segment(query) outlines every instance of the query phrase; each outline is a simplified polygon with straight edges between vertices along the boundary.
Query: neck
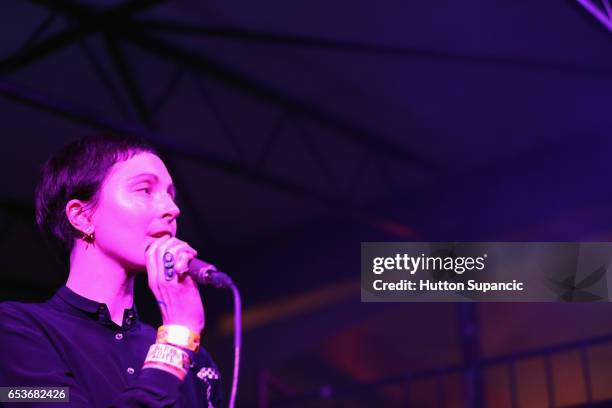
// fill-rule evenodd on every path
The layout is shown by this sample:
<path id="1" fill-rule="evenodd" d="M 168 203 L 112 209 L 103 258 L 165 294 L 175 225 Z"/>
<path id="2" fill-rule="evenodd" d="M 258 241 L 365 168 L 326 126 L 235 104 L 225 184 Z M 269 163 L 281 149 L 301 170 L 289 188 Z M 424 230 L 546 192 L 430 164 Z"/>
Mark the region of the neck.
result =
<path id="1" fill-rule="evenodd" d="M 66 286 L 78 294 L 94 301 L 106 304 L 109 310 L 112 321 L 122 326 L 124 310 L 133 306 L 133 297 L 134 275 L 130 273 L 122 266 L 92 245 L 88 246 L 82 241 L 77 239 L 70 258 L 70 271 Z"/>

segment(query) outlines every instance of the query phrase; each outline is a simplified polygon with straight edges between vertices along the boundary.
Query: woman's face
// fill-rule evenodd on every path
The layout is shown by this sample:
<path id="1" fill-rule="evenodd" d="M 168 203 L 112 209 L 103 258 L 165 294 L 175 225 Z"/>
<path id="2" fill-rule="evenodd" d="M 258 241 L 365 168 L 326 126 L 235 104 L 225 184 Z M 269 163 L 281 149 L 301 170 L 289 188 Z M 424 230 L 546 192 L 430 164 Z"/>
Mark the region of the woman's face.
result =
<path id="1" fill-rule="evenodd" d="M 95 246 L 110 257 L 114 258 L 127 270 L 145 270 L 145 248 L 165 233 L 175 237 L 177 229 L 176 219 L 181 212 L 175 203 L 175 189 L 170 176 L 162 160 L 152 153 L 144 152 L 133 155 L 130 159 L 115 163 L 108 172 L 99 192 L 99 199 L 92 215 L 92 220 L 95 231 Z"/>

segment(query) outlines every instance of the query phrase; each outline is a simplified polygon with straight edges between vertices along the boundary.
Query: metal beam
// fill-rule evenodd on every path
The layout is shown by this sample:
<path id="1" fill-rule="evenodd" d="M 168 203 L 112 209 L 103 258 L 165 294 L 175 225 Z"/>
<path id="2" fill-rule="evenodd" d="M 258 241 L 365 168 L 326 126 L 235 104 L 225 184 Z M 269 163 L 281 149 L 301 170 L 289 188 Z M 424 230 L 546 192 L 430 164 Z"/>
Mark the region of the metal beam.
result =
<path id="1" fill-rule="evenodd" d="M 550 361 L 553 355 L 572 352 L 579 352 L 582 348 L 609 347 L 612 343 L 612 334 L 608 334 L 575 341 L 516 352 L 512 352 L 499 356 L 480 359 L 480 367 L 484 370 L 488 368 L 534 359 L 545 358 L 547 362 L 547 386 L 553 382 L 553 371 Z M 361 394 L 370 393 L 385 386 L 411 381 L 432 379 L 441 376 L 448 376 L 463 373 L 470 369 L 469 365 L 462 363 L 407 373 L 363 383 L 343 384 L 334 388 L 333 397 L 354 397 Z M 296 402 L 313 401 L 320 400 L 322 396 L 318 391 L 309 391 L 296 396 L 281 399 L 274 401 L 272 406 L 294 406 Z M 549 387 L 549 402 L 548 406 L 553 407 L 557 406 L 552 398 L 556 393 L 554 387 Z M 461 405 L 469 408 L 469 405 Z M 481 392 L 481 397 L 485 396 Z"/>
<path id="2" fill-rule="evenodd" d="M 424 168 L 435 169 L 434 163 L 409 150 L 403 146 L 387 140 L 369 130 L 330 113 L 309 102 L 285 93 L 266 84 L 257 81 L 242 73 L 213 59 L 167 41 L 162 38 L 140 32 L 137 25 L 121 26 L 121 38 L 147 51 L 164 59 L 180 64 L 200 73 L 214 78 L 231 87 L 236 88 L 283 109 L 294 111 L 296 115 L 310 119 L 338 132 L 339 135 L 351 141 L 358 143 L 371 152 L 393 159 Z"/>
<path id="3" fill-rule="evenodd" d="M 102 63 L 99 61 L 94 52 L 87 43 L 85 39 L 79 42 L 79 45 L 84 55 L 89 62 L 94 72 L 100 81 L 105 87 L 123 119 L 128 119 L 130 116 L 130 111 L 127 104 L 123 99 L 119 90 L 115 85 L 110 75 L 106 71 Z"/>
<path id="4" fill-rule="evenodd" d="M 88 5 L 81 4 L 72 0 L 29 0 L 30 2 L 63 14 L 70 18 L 85 22 L 84 20 L 99 20 L 114 19 L 129 18 L 138 13 L 165 1 L 166 0 L 126 0 L 114 7 L 106 9 L 95 9 Z"/>
<path id="5" fill-rule="evenodd" d="M 259 82 L 248 76 L 209 58 L 149 34 L 141 32 L 143 28 L 135 21 L 127 20 L 125 9 L 110 11 L 106 13 L 100 13 L 89 7 L 66 0 L 30 0 L 66 14 L 69 18 L 93 20 L 86 24 L 87 32 L 101 31 L 101 27 L 92 27 L 94 22 L 106 29 L 110 19 L 113 33 L 153 54 L 205 75 L 211 76 L 229 86 L 236 88 L 286 110 L 295 111 L 297 115 L 313 120 L 338 132 L 339 135 L 349 140 L 360 144 L 369 151 L 410 164 L 425 168 L 436 169 L 434 163 L 399 144 L 389 141 L 369 130 L 330 113 L 311 103 L 273 88 L 272 86 Z M 133 2 L 142 7 L 142 3 L 148 4 L 157 0 L 133 0 Z M 109 14 L 114 11 L 119 17 L 101 19 L 101 14 Z M 74 40 L 71 36 L 62 39 L 62 44 Z M 14 67 L 16 63 L 12 62 L 5 70 Z M 137 9 L 133 4 L 128 10 Z M 79 30 L 86 30 L 81 23 Z M 0 63 L 0 73 L 2 73 L 2 63 Z M 84 35 L 80 32 L 72 35 Z"/>
<path id="6" fill-rule="evenodd" d="M 111 34 L 105 34 L 104 38 L 107 50 L 113 63 L 116 68 L 133 105 L 136 109 L 137 114 L 141 123 L 145 124 L 148 128 L 152 128 L 152 117 L 147 103 L 144 98 L 142 90 L 125 56 L 121 45 L 117 42 L 115 37 Z"/>
<path id="7" fill-rule="evenodd" d="M 238 159 L 246 160 L 246 154 L 238 141 L 228 122 L 226 121 L 222 111 L 221 111 L 212 95 L 205 87 L 202 78 L 195 76 L 193 80 L 202 99 L 216 120 L 222 133 L 232 148 Z"/>
<path id="8" fill-rule="evenodd" d="M 96 32 L 103 31 L 143 10 L 158 4 L 164 0 L 131 0 L 110 9 L 97 12 L 68 0 L 29 0 L 34 3 L 42 5 L 56 12 L 60 12 L 70 18 L 81 22 L 77 26 L 63 31 L 29 47 L 23 48 L 12 55 L 0 61 L 0 74 L 5 75 L 15 72 L 51 54 L 75 43 Z"/>
<path id="9" fill-rule="evenodd" d="M 171 138 L 149 130 L 137 124 L 115 121 L 105 116 L 70 103 L 0 80 L 0 96 L 4 97 L 58 116 L 68 118 L 74 122 L 100 129 L 136 135 L 148 140 L 159 148 L 189 159 L 203 166 L 236 176 L 259 185 L 281 192 L 318 203 L 336 212 L 342 217 L 351 219 L 380 229 L 392 236 L 394 235 L 403 238 L 414 238 L 413 234 L 399 233 L 395 234 L 391 230 L 384 228 L 384 225 L 398 225 L 396 221 L 380 215 L 354 207 L 345 199 L 298 184 L 276 175 L 264 171 L 258 167 L 229 160 L 219 155 L 191 145 L 179 144 Z M 412 231 L 406 227 L 405 231 Z"/>
<path id="10" fill-rule="evenodd" d="M 158 97 L 157 96 L 151 104 L 150 112 L 154 117 L 164 106 L 168 101 L 175 93 L 178 86 L 180 82 L 183 78 L 185 73 L 185 69 L 181 66 L 177 66 L 168 83 Z"/>
<path id="11" fill-rule="evenodd" d="M 25 49 L 29 47 L 37 41 L 40 37 L 47 29 L 53 22 L 57 16 L 57 13 L 52 11 L 47 16 L 36 28 L 32 33 L 26 40 L 20 49 Z"/>
<path id="12" fill-rule="evenodd" d="M 612 8 L 607 0 L 577 0 L 578 3 L 583 7 L 594 17 L 601 23 L 612 33 Z"/>
<path id="13" fill-rule="evenodd" d="M 464 392 L 463 393 L 464 402 L 463 406 L 470 408 L 482 408 L 484 405 L 483 384 L 481 363 L 483 359 L 481 341 L 481 335 L 478 302 L 458 302 L 456 306 L 457 312 L 458 329 L 463 363 L 467 369 L 463 373 Z"/>
<path id="14" fill-rule="evenodd" d="M 583 75 L 610 77 L 612 73 L 604 68 L 582 64 L 563 63 L 552 61 L 534 60 L 517 57 L 507 57 L 469 53 L 461 53 L 407 46 L 372 44 L 318 37 L 274 33 L 234 28 L 220 27 L 212 27 L 175 21 L 151 19 L 137 21 L 137 25 L 152 32 L 179 34 L 194 36 L 211 37 L 230 41 L 275 46 L 286 46 L 327 50 L 342 52 L 362 53 L 393 57 L 434 60 L 454 62 L 464 62 L 548 72 L 559 72 Z M 597 0 L 577 0 L 586 3 L 592 3 Z"/>

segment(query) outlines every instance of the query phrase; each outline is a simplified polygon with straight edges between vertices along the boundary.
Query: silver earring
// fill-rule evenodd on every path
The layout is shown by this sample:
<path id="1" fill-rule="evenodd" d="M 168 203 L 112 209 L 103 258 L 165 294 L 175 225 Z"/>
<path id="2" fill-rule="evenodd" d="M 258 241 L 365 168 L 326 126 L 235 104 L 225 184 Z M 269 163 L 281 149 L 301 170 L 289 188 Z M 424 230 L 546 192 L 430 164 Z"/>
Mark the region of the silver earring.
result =
<path id="1" fill-rule="evenodd" d="M 95 233 L 92 226 L 89 226 L 86 231 L 86 232 L 83 237 L 83 239 L 88 245 L 91 244 L 95 246 Z"/>

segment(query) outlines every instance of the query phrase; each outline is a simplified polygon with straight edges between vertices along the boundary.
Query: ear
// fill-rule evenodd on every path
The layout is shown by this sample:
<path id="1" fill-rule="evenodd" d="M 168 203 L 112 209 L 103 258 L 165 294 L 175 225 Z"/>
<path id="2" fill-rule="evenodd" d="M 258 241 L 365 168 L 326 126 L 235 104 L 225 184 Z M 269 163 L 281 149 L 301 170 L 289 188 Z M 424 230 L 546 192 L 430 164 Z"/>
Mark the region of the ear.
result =
<path id="1" fill-rule="evenodd" d="M 71 199 L 67 204 L 65 209 L 67 218 L 74 228 L 86 235 L 93 232 L 92 215 L 92 210 L 87 208 L 86 203 L 76 199 Z"/>

